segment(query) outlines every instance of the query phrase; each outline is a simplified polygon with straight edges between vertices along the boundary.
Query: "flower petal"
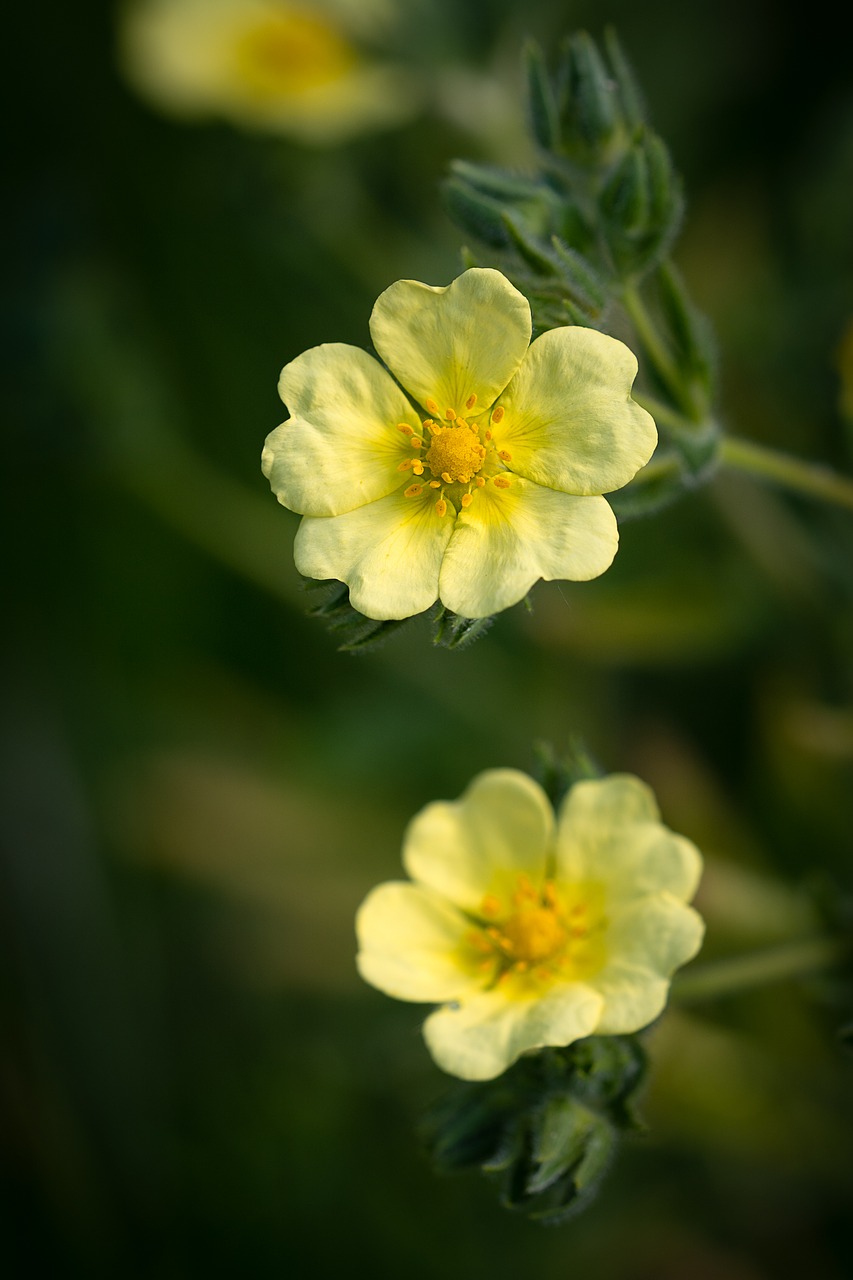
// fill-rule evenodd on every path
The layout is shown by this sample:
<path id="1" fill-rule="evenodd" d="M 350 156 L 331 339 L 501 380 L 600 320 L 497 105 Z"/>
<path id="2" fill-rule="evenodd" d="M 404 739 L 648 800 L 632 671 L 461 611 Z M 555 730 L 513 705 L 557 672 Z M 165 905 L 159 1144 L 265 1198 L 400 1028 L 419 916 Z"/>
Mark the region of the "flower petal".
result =
<path id="1" fill-rule="evenodd" d="M 261 466 L 280 502 L 293 511 L 314 516 L 336 516 L 391 494 L 401 484 L 400 462 L 413 454 L 407 438 L 395 426 L 404 421 L 419 431 L 421 424 L 416 412 L 379 362 L 362 350 L 343 344 L 326 344 L 309 350 L 284 367 L 279 382 L 280 394 L 293 416 L 267 436 Z"/>
<path id="2" fill-rule="evenodd" d="M 665 1006 L 669 991 L 669 981 L 654 974 L 648 970 L 615 960 L 596 975 L 593 984 L 603 997 L 604 1005 L 595 1034 L 608 1035 L 631 1033 L 647 1026 L 657 1018 Z"/>
<path id="3" fill-rule="evenodd" d="M 436 515 L 433 490 L 427 490 L 421 498 L 404 498 L 402 490 L 355 510 L 331 518 L 304 518 L 293 543 L 296 569 L 305 576 L 321 580 L 336 579 L 349 585 L 351 605 L 369 619 L 403 619 L 428 609 L 437 599 L 440 564 L 453 529 L 452 519 Z"/>
<path id="4" fill-rule="evenodd" d="M 595 1032 L 603 1004 L 602 997 L 585 984 L 573 983 L 554 988 L 538 998 L 508 1000 L 499 987 L 466 999 L 458 1006 L 445 1006 L 431 1015 L 424 1024 L 423 1032 L 428 1047 L 437 1064 L 451 1074 L 469 1080 L 486 1080 L 498 1076 L 524 1052 L 546 1046 L 564 1046 Z"/>
<path id="5" fill-rule="evenodd" d="M 518 370 L 530 339 L 531 319 L 529 303 L 500 272 L 492 269 L 472 268 L 445 287 L 434 287 L 410 280 L 397 281 L 376 300 L 369 327 L 376 350 L 391 371 L 421 405 L 433 398 L 442 414 L 447 407 L 463 416 L 469 396 L 476 393 L 480 409 L 487 408 Z"/>
<path id="6" fill-rule="evenodd" d="M 464 910 L 477 914 L 486 895 L 505 896 L 513 891 L 519 875 L 525 873 L 534 884 L 544 882 L 553 825 L 553 811 L 541 787 L 526 775 L 512 769 L 496 769 L 479 774 L 457 802 L 433 802 L 413 818 L 404 837 L 403 862 L 411 877 L 435 890 Z"/>
<path id="7" fill-rule="evenodd" d="M 653 892 L 665 891 L 685 901 L 693 897 L 701 874 L 702 860 L 698 851 L 690 841 L 670 831 L 658 821 L 659 813 L 653 793 L 642 781 L 630 775 L 612 775 L 608 778 L 580 782 L 573 787 L 559 812 L 557 828 L 557 861 L 560 879 L 601 882 L 605 887 L 608 902 L 631 899 Z"/>
<path id="8" fill-rule="evenodd" d="M 704 934 L 704 923 L 698 912 L 665 892 L 638 899 L 629 904 L 618 906 L 610 911 L 606 934 L 606 946 L 610 959 L 646 970 L 657 977 L 669 978 L 674 970 L 694 957 L 700 949 Z M 598 974 L 593 984 L 598 987 Z"/>
<path id="9" fill-rule="evenodd" d="M 579 495 L 596 495 L 623 487 L 652 456 L 658 437 L 652 417 L 629 397 L 637 369 L 635 356 L 622 342 L 590 328 L 566 327 L 544 333 L 531 345 L 515 377 L 499 400 L 506 413 L 500 423 L 491 427 L 496 446 L 511 453 L 511 470 L 547 487 Z"/>
<path id="10" fill-rule="evenodd" d="M 471 506 L 461 512 L 441 569 L 439 592 L 443 605 L 466 618 L 486 617 L 519 602 L 538 579 L 588 580 L 602 574 L 612 562 L 618 546 L 618 530 L 615 517 L 604 497 L 578 497 L 557 492 L 514 476 L 509 489 L 496 490 L 491 484 L 477 491 Z"/>
<path id="11" fill-rule="evenodd" d="M 356 926 L 360 949 L 357 959 L 359 971 L 365 980 L 385 993 L 398 999 L 435 1002 L 451 1000 L 473 991 L 483 982 L 476 977 L 476 960 L 482 960 L 482 952 L 474 958 L 465 944 L 465 935 L 470 927 L 463 914 L 442 896 L 425 887 L 401 882 L 384 883 L 371 891 L 357 913 Z"/>

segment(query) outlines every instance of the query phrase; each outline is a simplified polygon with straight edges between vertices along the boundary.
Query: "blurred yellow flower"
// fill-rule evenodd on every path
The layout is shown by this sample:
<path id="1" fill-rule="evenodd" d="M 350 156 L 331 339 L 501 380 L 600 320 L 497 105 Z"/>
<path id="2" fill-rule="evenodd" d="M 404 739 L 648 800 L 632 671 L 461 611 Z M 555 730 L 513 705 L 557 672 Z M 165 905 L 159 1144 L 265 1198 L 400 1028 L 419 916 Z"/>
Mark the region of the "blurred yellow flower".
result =
<path id="1" fill-rule="evenodd" d="M 624 486 L 650 458 L 657 440 L 654 421 L 629 395 L 638 364 L 629 349 L 611 337 L 584 327 L 559 327 L 531 341 L 531 314 L 528 302 L 498 270 L 474 268 L 442 288 L 407 280 L 395 282 L 376 302 L 370 321 L 372 341 L 387 370 L 363 350 L 340 343 L 311 348 L 283 369 L 278 390 L 293 415 L 267 437 L 262 466 L 281 504 L 304 516 L 295 541 L 296 568 L 307 577 L 346 582 L 354 609 L 373 619 L 402 619 L 428 609 L 438 598 L 452 612 L 468 618 L 486 617 L 519 602 L 538 579 L 593 579 L 609 567 L 618 546 L 616 519 L 602 494 Z"/>
<path id="2" fill-rule="evenodd" d="M 413 882 L 384 883 L 370 893 L 358 912 L 359 970 L 365 980 L 396 999 L 442 1003 L 425 1021 L 424 1036 L 436 1063 L 447 1072 L 469 1080 L 494 1079 L 525 1052 L 547 1046 L 564 1046 L 586 1036 L 631 1033 L 651 1023 L 664 1008 L 672 972 L 700 950 L 704 927 L 700 915 L 688 905 L 701 875 L 701 857 L 692 843 L 662 826 L 651 790 L 629 774 L 576 783 L 555 817 L 543 790 L 527 776 L 511 769 L 480 773 L 458 802 L 431 803 L 412 820 L 404 839 L 403 862 Z"/>
<path id="3" fill-rule="evenodd" d="M 147 99 L 167 112 L 186 117 L 220 117 L 243 126 L 279 132 L 313 143 L 332 143 L 364 130 L 397 122 L 411 113 L 418 99 L 412 77 L 399 68 L 381 64 L 362 51 L 361 32 L 369 30 L 378 0 L 365 0 L 361 8 L 347 0 L 305 0 L 293 4 L 280 0 L 131 0 L 122 12 L 120 32 L 121 58 L 129 80 Z"/>

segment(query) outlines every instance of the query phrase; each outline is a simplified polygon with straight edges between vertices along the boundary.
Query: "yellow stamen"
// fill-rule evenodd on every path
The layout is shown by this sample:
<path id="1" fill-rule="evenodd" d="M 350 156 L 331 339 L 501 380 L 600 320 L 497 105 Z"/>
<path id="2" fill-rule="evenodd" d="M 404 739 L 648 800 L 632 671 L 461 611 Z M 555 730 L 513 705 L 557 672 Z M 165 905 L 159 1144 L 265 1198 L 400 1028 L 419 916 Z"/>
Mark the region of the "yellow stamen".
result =
<path id="1" fill-rule="evenodd" d="M 425 403 L 430 414 L 438 415 L 440 411 L 437 403 L 432 398 L 428 398 Z"/>
<path id="2" fill-rule="evenodd" d="M 467 509 L 471 504 L 473 500 L 473 495 L 470 493 L 464 493 L 461 498 L 461 506 Z"/>
<path id="3" fill-rule="evenodd" d="M 441 488 L 441 481 L 437 480 L 433 480 L 429 482 L 430 488 L 437 489 Z"/>
<path id="4" fill-rule="evenodd" d="M 476 485 L 480 488 L 485 487 L 486 483 L 486 479 L 484 477 L 478 476 L 475 481 Z"/>
<path id="5" fill-rule="evenodd" d="M 411 461 L 411 466 L 413 473 L 419 476 L 423 474 L 424 470 L 423 463 L 418 459 L 416 458 Z M 507 481 L 507 487 L 510 482 Z"/>
<path id="6" fill-rule="evenodd" d="M 446 471 L 441 473 L 441 479 L 447 484 L 453 483 L 453 477 Z"/>
<path id="7" fill-rule="evenodd" d="M 400 472 L 404 472 L 412 468 L 413 460 L 408 457 L 398 464 L 397 469 Z"/>
<path id="8" fill-rule="evenodd" d="M 501 909 L 501 902 L 494 894 L 487 894 L 484 898 L 481 905 L 481 911 L 484 916 L 495 916 L 499 914 Z"/>
<path id="9" fill-rule="evenodd" d="M 484 433 L 484 437 L 487 441 L 492 439 L 492 435 L 491 431 L 487 429 Z"/>
<path id="10" fill-rule="evenodd" d="M 505 414 L 505 410 L 503 406 L 497 406 L 494 410 L 491 416 L 491 421 L 493 425 L 498 425 L 502 420 Z"/>
<path id="11" fill-rule="evenodd" d="M 420 484 L 413 484 L 404 491 L 404 497 L 413 497 L 418 495 L 422 492 L 423 486 Z"/>
<path id="12" fill-rule="evenodd" d="M 422 426 L 429 431 L 431 435 L 435 436 L 441 432 L 441 427 L 431 419 L 425 419 Z"/>
<path id="13" fill-rule="evenodd" d="M 411 447 L 416 450 L 420 450 L 423 446 L 423 441 L 420 437 L 413 436 L 410 441 Z"/>
<path id="14" fill-rule="evenodd" d="M 448 421 L 453 422 L 457 416 L 456 411 L 449 407 L 445 411 L 445 417 Z"/>
<path id="15" fill-rule="evenodd" d="M 444 499 L 440 499 L 435 505 L 435 509 L 439 517 L 444 517 L 447 511 L 447 504 Z"/>
<path id="16" fill-rule="evenodd" d="M 504 450 L 500 450 L 498 455 L 503 461 L 508 462 L 512 460 L 512 455 L 508 451 Z"/>
<path id="17" fill-rule="evenodd" d="M 403 433 L 410 436 L 413 434 L 413 428 L 409 424 L 405 423 L 399 423 L 397 427 L 398 430 Z"/>
<path id="18" fill-rule="evenodd" d="M 493 480 L 494 485 L 500 489 L 508 489 L 511 485 L 511 481 L 506 476 L 498 475 Z"/>
<path id="19" fill-rule="evenodd" d="M 478 398 L 476 393 L 472 393 L 466 401 L 465 407 L 469 410 L 473 408 L 476 403 Z"/>

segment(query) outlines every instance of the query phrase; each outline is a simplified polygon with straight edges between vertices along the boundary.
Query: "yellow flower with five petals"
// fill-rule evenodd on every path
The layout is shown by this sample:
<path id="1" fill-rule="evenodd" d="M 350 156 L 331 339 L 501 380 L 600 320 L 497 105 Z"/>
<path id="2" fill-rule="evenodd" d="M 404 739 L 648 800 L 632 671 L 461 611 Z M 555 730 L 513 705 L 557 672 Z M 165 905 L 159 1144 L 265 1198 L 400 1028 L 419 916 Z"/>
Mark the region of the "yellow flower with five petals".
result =
<path id="1" fill-rule="evenodd" d="M 631 1033 L 651 1023 L 665 1007 L 671 974 L 700 950 L 704 927 L 700 915 L 689 906 L 701 873 L 701 858 L 693 843 L 663 827 L 651 789 L 630 774 L 576 783 L 556 815 L 540 786 L 519 771 L 504 769 L 480 773 L 458 801 L 431 803 L 412 820 L 404 838 L 403 861 L 412 881 L 383 883 L 370 893 L 357 914 L 358 967 L 365 980 L 395 998 L 441 1004 L 426 1020 L 423 1034 L 436 1063 L 447 1072 L 468 1080 L 494 1079 L 524 1053 L 548 1046 L 564 1046 L 586 1036 Z"/>
<path id="2" fill-rule="evenodd" d="M 170 114 L 187 119 L 217 117 L 244 127 L 289 135 L 311 144 L 334 144 L 358 133 L 407 119 L 419 105 L 421 94 L 411 70 L 383 62 L 363 51 L 386 21 L 383 0 L 130 0 L 121 9 L 119 35 L 121 63 L 130 82 L 152 103 Z"/>
<path id="3" fill-rule="evenodd" d="M 593 329 L 571 326 L 545 332 L 531 343 L 531 312 L 526 298 L 497 270 L 473 268 L 443 288 L 402 279 L 385 291 L 376 302 L 369 324 L 373 343 L 386 368 L 360 348 L 328 343 L 305 352 L 283 369 L 278 390 L 292 416 L 267 437 L 261 465 L 282 505 L 304 516 L 295 540 L 295 565 L 304 576 L 347 583 L 353 608 L 372 619 L 402 619 L 424 611 L 438 600 L 453 613 L 470 618 L 487 617 L 520 601 L 538 579 L 588 580 L 608 569 L 619 543 L 615 517 L 603 494 L 626 485 L 651 456 L 658 436 L 651 416 L 630 398 L 637 362 L 626 345 Z"/>

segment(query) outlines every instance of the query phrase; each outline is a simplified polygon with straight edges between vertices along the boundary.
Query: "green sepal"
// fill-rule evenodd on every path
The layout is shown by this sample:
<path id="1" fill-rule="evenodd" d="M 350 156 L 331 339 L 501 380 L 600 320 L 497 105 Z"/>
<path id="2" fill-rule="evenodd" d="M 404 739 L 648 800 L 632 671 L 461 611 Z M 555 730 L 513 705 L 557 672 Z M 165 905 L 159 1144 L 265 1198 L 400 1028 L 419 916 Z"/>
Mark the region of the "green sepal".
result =
<path id="1" fill-rule="evenodd" d="M 563 150 L 567 155 L 588 162 L 604 163 L 621 124 L 616 87 L 592 38 L 587 32 L 579 32 L 564 43 L 561 70 L 562 87 L 561 122 Z"/>
<path id="2" fill-rule="evenodd" d="M 542 787 L 554 808 L 558 808 L 576 782 L 603 777 L 605 773 L 591 755 L 580 737 L 574 736 L 570 741 L 567 751 L 558 755 L 551 743 L 541 741 L 534 744 L 534 753 L 536 765 L 533 775 Z"/>
<path id="3" fill-rule="evenodd" d="M 460 649 L 468 646 L 485 634 L 495 620 L 495 615 L 482 618 L 470 619 L 454 613 L 438 603 L 429 614 L 433 632 L 433 645 L 448 649 Z"/>
<path id="4" fill-rule="evenodd" d="M 544 1224 L 558 1223 L 587 1205 L 598 1189 L 622 1132 L 641 1128 L 636 1111 L 636 1097 L 645 1075 L 646 1057 L 637 1037 L 592 1037 L 562 1049 L 547 1049 L 524 1057 L 496 1081 L 457 1084 L 435 1103 L 425 1118 L 421 1133 L 436 1168 L 444 1173 L 478 1169 L 498 1186 L 502 1204 Z"/>
<path id="5" fill-rule="evenodd" d="M 506 215 L 500 201 L 475 189 L 457 178 L 452 177 L 441 183 L 441 193 L 447 213 L 461 230 L 492 248 L 503 248 L 510 242 L 504 220 Z"/>
<path id="6" fill-rule="evenodd" d="M 558 109 L 542 50 L 534 40 L 528 40 L 523 48 L 523 64 L 526 81 L 529 122 L 532 135 L 536 143 L 545 151 L 557 151 L 560 140 L 560 126 Z"/>
<path id="7" fill-rule="evenodd" d="M 707 405 L 712 399 L 716 354 L 711 326 L 690 300 L 680 275 L 672 263 L 667 261 L 661 264 L 656 278 L 657 296 L 661 314 L 666 324 L 669 338 L 678 358 L 680 368 L 684 370 L 694 389 L 700 393 L 703 405 Z"/>
<path id="8" fill-rule="evenodd" d="M 551 242 L 554 252 L 559 262 L 560 274 L 575 299 L 594 313 L 600 311 L 606 304 L 608 293 L 607 284 L 603 277 L 582 254 L 562 241 L 559 237 L 553 236 Z"/>
<path id="9" fill-rule="evenodd" d="M 605 235 L 613 258 L 623 277 L 636 279 L 650 270 L 668 250 L 681 222 L 684 204 L 680 181 L 673 169 L 667 147 L 655 133 L 642 129 L 611 174 L 601 192 L 600 203 Z"/>
<path id="10" fill-rule="evenodd" d="M 604 33 L 604 47 L 614 80 L 616 84 L 624 121 L 629 131 L 633 133 L 645 121 L 646 113 L 643 95 L 632 69 L 625 55 L 614 28 L 609 26 Z"/>
<path id="11" fill-rule="evenodd" d="M 350 603 L 348 586 L 336 580 L 318 581 L 303 579 L 303 586 L 316 597 L 306 610 L 308 616 L 323 619 L 330 630 L 340 642 L 338 647 L 341 652 L 362 653 L 378 648 L 390 635 L 411 622 L 411 618 L 396 620 L 378 620 L 369 618 L 357 611 Z"/>

